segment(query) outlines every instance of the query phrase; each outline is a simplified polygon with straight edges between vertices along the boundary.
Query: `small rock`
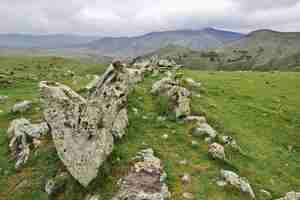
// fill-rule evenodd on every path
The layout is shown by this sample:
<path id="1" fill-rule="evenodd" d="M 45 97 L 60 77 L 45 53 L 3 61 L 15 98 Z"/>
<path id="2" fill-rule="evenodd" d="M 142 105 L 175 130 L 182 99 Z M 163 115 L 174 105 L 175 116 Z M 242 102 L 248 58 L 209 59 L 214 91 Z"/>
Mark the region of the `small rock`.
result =
<path id="1" fill-rule="evenodd" d="M 263 189 L 261 189 L 260 191 L 259 189 L 262 198 L 265 200 L 269 200 L 273 198 L 272 197 L 271 193 Z"/>
<path id="2" fill-rule="evenodd" d="M 193 140 L 191 143 L 192 147 L 198 147 L 199 145 L 199 143 L 198 142 Z"/>
<path id="3" fill-rule="evenodd" d="M 164 139 L 168 139 L 169 135 L 168 137 L 168 134 L 165 134 L 161 137 Z"/>
<path id="4" fill-rule="evenodd" d="M 1 96 L 0 94 L 0 104 L 3 103 L 5 103 L 8 98 L 7 96 Z"/>
<path id="5" fill-rule="evenodd" d="M 248 193 L 252 199 L 255 199 L 255 195 L 250 184 L 246 178 L 238 176 L 237 174 L 231 171 L 221 169 L 221 178 L 228 183 L 239 189 L 243 192 Z"/>
<path id="6" fill-rule="evenodd" d="M 201 116 L 188 116 L 183 120 L 187 123 L 192 123 L 194 122 L 199 124 L 200 125 L 201 123 L 205 123 L 207 122 L 205 117 Z"/>
<path id="7" fill-rule="evenodd" d="M 218 180 L 216 183 L 218 186 L 223 187 L 227 185 L 227 182 L 223 180 Z"/>
<path id="8" fill-rule="evenodd" d="M 180 163 L 178 164 L 183 165 L 187 165 L 187 160 L 185 159 L 178 162 Z"/>
<path id="9" fill-rule="evenodd" d="M 14 113 L 23 113 L 27 111 L 31 108 L 32 104 L 32 102 L 30 101 L 23 101 L 21 102 L 20 102 L 14 105 L 11 111 Z"/>
<path id="10" fill-rule="evenodd" d="M 191 193 L 186 192 L 182 194 L 182 197 L 187 200 L 194 200 L 195 198 L 195 196 Z"/>
<path id="11" fill-rule="evenodd" d="M 189 174 L 188 173 L 184 173 L 182 177 L 181 178 L 182 183 L 187 184 L 189 184 L 191 182 L 191 178 Z"/>
<path id="12" fill-rule="evenodd" d="M 217 143 L 214 143 L 209 145 L 209 151 L 208 149 L 209 154 L 213 157 L 212 158 L 216 159 L 225 160 L 225 154 L 224 147 L 221 145 Z"/>
<path id="13" fill-rule="evenodd" d="M 290 191 L 292 192 L 289 192 L 283 197 L 276 200 L 300 200 L 300 192 Z"/>
<path id="14" fill-rule="evenodd" d="M 202 123 L 197 127 L 192 130 L 192 135 L 196 137 L 202 137 L 207 136 L 211 138 L 215 138 L 217 135 L 216 129 L 215 131 L 208 123 Z"/>
<path id="15" fill-rule="evenodd" d="M 99 200 L 100 199 L 100 195 L 94 195 L 88 194 L 85 198 L 84 200 Z"/>
<path id="16" fill-rule="evenodd" d="M 191 78 L 185 78 L 186 83 L 191 87 L 201 87 L 201 83 L 195 81 Z"/>

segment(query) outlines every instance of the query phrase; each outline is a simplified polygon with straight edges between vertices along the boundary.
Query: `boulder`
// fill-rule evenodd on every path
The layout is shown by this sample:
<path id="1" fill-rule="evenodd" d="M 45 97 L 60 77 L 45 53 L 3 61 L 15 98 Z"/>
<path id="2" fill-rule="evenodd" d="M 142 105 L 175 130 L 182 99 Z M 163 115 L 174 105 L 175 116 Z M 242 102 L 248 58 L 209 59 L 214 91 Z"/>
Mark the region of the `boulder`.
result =
<path id="1" fill-rule="evenodd" d="M 255 195 L 250 184 L 246 178 L 238 176 L 237 174 L 231 171 L 221 169 L 221 178 L 229 184 L 237 188 L 241 191 L 248 194 L 252 199 L 255 199 Z"/>
<path id="2" fill-rule="evenodd" d="M 300 200 L 300 192 L 290 191 L 292 192 L 289 192 L 283 197 L 276 200 Z"/>
<path id="3" fill-rule="evenodd" d="M 20 119 L 16 119 L 11 122 L 7 132 L 9 140 L 9 148 L 13 158 L 16 160 L 15 168 L 19 169 L 18 168 L 27 162 L 28 159 L 30 154 L 30 146 L 33 140 L 34 139 L 39 138 L 49 132 L 49 128 L 47 124 L 48 123 L 32 124 L 27 120 L 23 118 Z"/>
<path id="4" fill-rule="evenodd" d="M 127 70 L 129 74 L 129 80 L 131 84 L 135 84 L 141 82 L 143 79 L 143 71 L 139 69 L 129 68 L 127 68 Z"/>
<path id="5" fill-rule="evenodd" d="M 97 175 L 99 168 L 111 153 L 113 148 L 113 136 L 120 138 L 125 134 L 125 128 L 128 124 L 127 113 L 127 100 L 129 89 L 129 76 L 127 71 L 121 63 L 117 61 L 112 64 L 89 92 L 86 99 L 81 96 L 68 87 L 64 85 L 54 82 L 40 82 L 41 98 L 44 109 L 44 116 L 51 128 L 51 132 L 54 143 L 59 156 L 73 177 L 81 184 L 86 187 Z"/>
<path id="6" fill-rule="evenodd" d="M 32 102 L 30 101 L 26 101 L 28 100 L 20 102 L 16 104 L 15 104 L 11 110 L 14 113 L 23 113 L 27 111 L 31 108 L 32 104 Z"/>
<path id="7" fill-rule="evenodd" d="M 209 145 L 209 151 L 208 149 L 209 154 L 213 157 L 212 158 L 221 160 L 225 160 L 226 158 L 225 159 L 225 154 L 224 147 L 221 145 L 217 143 L 213 143 Z"/>
<path id="8" fill-rule="evenodd" d="M 127 175 L 127 176 L 120 180 L 119 184 L 120 188 L 116 195 L 111 200 L 146 200 L 144 199 L 151 200 L 164 200 L 169 198 L 170 196 L 166 182 L 166 174 L 163 170 L 162 164 L 159 158 L 155 157 L 152 149 L 147 149 L 138 153 L 137 157 L 135 158 L 136 162 Z"/>

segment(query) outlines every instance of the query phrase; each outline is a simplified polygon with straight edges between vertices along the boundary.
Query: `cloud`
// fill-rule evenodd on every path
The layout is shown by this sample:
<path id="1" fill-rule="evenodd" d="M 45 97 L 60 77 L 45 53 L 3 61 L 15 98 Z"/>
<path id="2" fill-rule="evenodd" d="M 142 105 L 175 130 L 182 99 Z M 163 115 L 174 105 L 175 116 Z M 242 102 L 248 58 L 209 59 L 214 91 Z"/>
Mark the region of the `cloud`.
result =
<path id="1" fill-rule="evenodd" d="M 112 0 L 108 1 L 92 0 L 1 0 L 0 9 L 0 17 L 2 22 L 0 28 L 0 33 L 16 32 L 40 34 L 59 33 L 84 34 L 88 35 L 111 36 L 129 36 L 142 34 L 146 32 L 179 29 L 200 29 L 208 26 L 230 30 L 248 32 L 256 29 L 265 28 L 275 29 L 283 31 L 300 31 L 300 4 L 299 0 L 225 0 L 132 0 Z"/>

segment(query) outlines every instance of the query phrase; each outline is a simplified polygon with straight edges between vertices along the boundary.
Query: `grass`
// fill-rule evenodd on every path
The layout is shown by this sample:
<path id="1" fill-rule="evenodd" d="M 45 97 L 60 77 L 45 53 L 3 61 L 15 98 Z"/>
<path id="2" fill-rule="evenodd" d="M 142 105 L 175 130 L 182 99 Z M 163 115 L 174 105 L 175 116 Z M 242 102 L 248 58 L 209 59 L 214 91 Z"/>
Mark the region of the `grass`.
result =
<path id="1" fill-rule="evenodd" d="M 154 78 L 149 76 L 133 90 L 129 97 L 128 108 L 130 125 L 126 137 L 116 142 L 113 153 L 101 169 L 97 178 L 92 182 L 88 188 L 83 188 L 71 177 L 67 184 L 65 192 L 58 195 L 55 199 L 75 200 L 83 199 L 87 193 L 100 193 L 103 200 L 109 200 L 117 190 L 116 184 L 120 178 L 126 174 L 131 164 L 131 158 L 140 150 L 146 148 L 153 148 L 156 154 L 163 162 L 168 175 L 168 183 L 172 196 L 172 200 L 182 200 L 182 192 L 191 192 L 195 194 L 197 200 L 230 200 L 249 199 L 246 195 L 231 187 L 220 188 L 215 184 L 220 168 L 233 169 L 243 176 L 248 177 L 257 195 L 261 188 L 270 191 L 274 197 L 283 196 L 287 191 L 300 189 L 300 160 L 300 141 L 299 137 L 300 129 L 300 73 L 226 72 L 204 72 L 184 70 L 185 75 L 203 83 L 203 88 L 194 88 L 192 93 L 202 93 L 201 97 L 192 96 L 192 110 L 194 114 L 205 115 L 211 125 L 217 129 L 220 134 L 232 135 L 236 139 L 242 150 L 242 154 L 229 149 L 225 149 L 230 165 L 211 160 L 207 153 L 207 145 L 202 139 L 192 137 L 189 131 L 189 126 L 179 123 L 170 116 L 165 122 L 157 119 L 162 115 L 167 115 L 167 111 L 165 99 L 153 96 L 149 92 L 152 85 L 159 77 Z M 34 100 L 38 108 L 38 91 L 37 84 L 41 77 L 36 81 L 31 80 L 21 81 L 17 77 L 14 86 L 0 89 L 0 95 L 9 95 L 9 103 L 0 106 L 4 112 L 0 114 L 0 165 L 2 169 L 0 173 L 0 200 L 5 199 L 15 200 L 28 199 L 46 200 L 47 196 L 42 190 L 44 181 L 58 172 L 65 170 L 57 155 L 50 138 L 45 138 L 43 147 L 33 152 L 28 163 L 19 171 L 15 171 L 13 167 L 14 162 L 8 160 L 6 128 L 11 120 L 21 116 L 9 114 L 7 109 L 15 102 L 23 99 Z M 60 81 L 69 85 L 77 91 L 89 81 L 87 77 L 81 81 L 74 82 L 74 77 L 68 77 L 60 76 L 71 68 L 77 76 L 86 77 L 85 74 L 100 73 L 105 69 L 100 66 L 85 64 L 72 60 L 65 59 L 54 65 L 63 67 L 57 74 L 57 79 L 51 75 L 47 78 Z M 16 74 L 20 76 L 29 72 L 34 75 L 40 72 L 33 63 L 38 63 L 42 66 L 49 66 L 49 62 L 59 58 L 28 59 L 6 60 L 5 63 L 15 63 L 9 66 L 18 65 L 24 63 L 32 67 Z M 34 121 L 42 118 L 41 111 L 34 109 L 24 115 Z M 191 184 L 182 185 L 180 177 L 184 173 L 189 173 L 192 178 Z M 192 145 L 193 139 L 199 143 L 198 148 Z M 20 187 L 20 182 L 27 180 L 25 186 Z M 187 160 L 186 166 L 179 163 L 183 160 Z M 168 134 L 168 139 L 163 139 L 163 134 Z M 138 109 L 138 113 L 133 112 L 134 108 Z M 258 200 L 263 199 L 258 195 Z"/>

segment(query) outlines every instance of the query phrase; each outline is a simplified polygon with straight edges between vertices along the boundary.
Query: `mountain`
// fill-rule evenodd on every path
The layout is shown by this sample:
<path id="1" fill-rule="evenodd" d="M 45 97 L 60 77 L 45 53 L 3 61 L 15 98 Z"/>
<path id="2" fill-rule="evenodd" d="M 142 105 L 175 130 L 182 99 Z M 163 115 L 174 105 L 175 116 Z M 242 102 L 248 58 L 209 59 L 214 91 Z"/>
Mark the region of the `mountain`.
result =
<path id="1" fill-rule="evenodd" d="M 278 32 L 270 30 L 257 30 L 238 40 L 228 43 L 221 47 L 215 49 L 196 51 L 189 49 L 177 47 L 167 48 L 163 48 L 152 53 L 164 57 L 172 57 L 178 62 L 188 67 L 200 69 L 240 70 L 300 70 L 300 33 L 296 32 Z"/>
<path id="2" fill-rule="evenodd" d="M 113 56 L 132 56 L 132 57 L 149 53 L 169 45 L 174 45 L 193 49 L 194 50 L 206 49 L 219 47 L 230 42 L 235 41 L 241 39 L 245 35 L 238 33 L 232 32 L 219 30 L 211 28 L 208 28 L 200 30 L 180 30 L 174 31 L 154 32 L 146 34 L 141 36 L 135 37 L 121 37 L 117 38 L 111 37 L 106 37 L 99 40 L 93 41 L 87 44 L 80 47 L 96 50 L 100 55 Z"/>
<path id="3" fill-rule="evenodd" d="M 68 35 L 61 34 L 49 35 L 40 35 L 20 34 L 0 34 L 0 48 L 41 48 L 45 49 L 52 48 L 60 48 L 71 47 L 75 45 L 83 44 L 91 42 L 91 41 L 99 39 L 99 37 L 90 36 Z"/>

